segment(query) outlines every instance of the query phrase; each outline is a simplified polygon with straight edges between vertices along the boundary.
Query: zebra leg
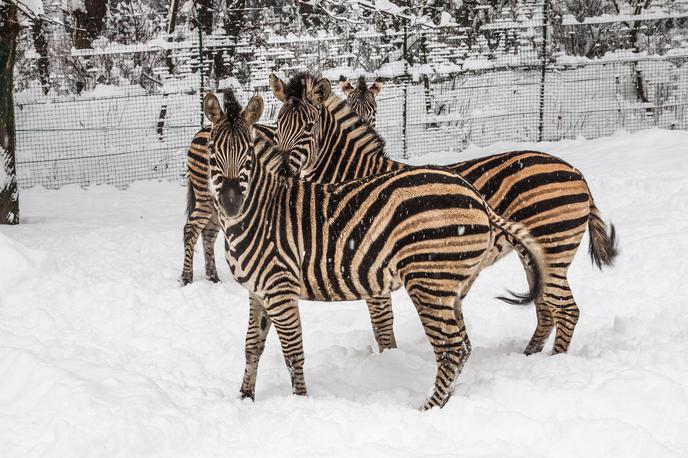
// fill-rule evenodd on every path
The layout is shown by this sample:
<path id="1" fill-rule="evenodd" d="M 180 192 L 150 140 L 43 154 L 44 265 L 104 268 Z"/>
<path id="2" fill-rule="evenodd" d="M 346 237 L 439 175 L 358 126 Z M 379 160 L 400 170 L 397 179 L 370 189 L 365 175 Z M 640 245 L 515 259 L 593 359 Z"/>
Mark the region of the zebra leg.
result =
<path id="1" fill-rule="evenodd" d="M 466 330 L 464 319 L 461 306 L 462 298 L 457 297 L 454 304 L 455 314 L 460 331 L 459 331 L 464 342 L 466 350 L 470 354 L 472 347 L 471 343 Z"/>
<path id="2" fill-rule="evenodd" d="M 546 259 L 548 266 L 548 273 L 543 291 L 543 297 L 550 309 L 556 330 L 553 354 L 562 353 L 567 351 L 571 341 L 575 327 L 579 318 L 580 312 L 570 288 L 567 277 L 567 272 L 584 234 L 585 228 L 584 226 L 564 239 L 559 239 L 553 244 L 542 243 L 546 250 Z"/>
<path id="3" fill-rule="evenodd" d="M 209 215 L 200 202 L 196 201 L 196 206 L 189 214 L 187 218 L 187 222 L 184 227 L 184 258 L 183 271 L 180 280 L 183 286 L 193 281 L 193 262 L 194 248 L 198 238 L 201 233 L 206 226 L 209 220 Z"/>
<path id="4" fill-rule="evenodd" d="M 524 351 L 524 355 L 530 355 L 536 353 L 541 352 L 554 327 L 554 322 L 551 310 L 549 306 L 542 298 L 538 298 L 535 302 L 537 318 L 537 325 L 532 337 L 531 338 Z"/>
<path id="5" fill-rule="evenodd" d="M 415 305 L 427 336 L 434 350 L 437 366 L 436 378 L 433 393 L 423 406 L 423 410 L 444 406 L 451 396 L 454 382 L 458 376 L 470 353 L 470 349 L 466 344 L 458 323 L 456 317 L 461 314 L 460 303 L 454 297 L 442 296 L 430 296 L 428 292 L 410 292 L 411 298 Z M 423 288 L 427 291 L 432 289 Z M 458 309 L 454 308 L 458 305 Z"/>
<path id="6" fill-rule="evenodd" d="M 534 300 L 537 318 L 537 325 L 532 337 L 526 347 L 524 354 L 529 355 L 536 353 L 541 352 L 554 327 L 554 322 L 551 305 L 547 303 L 548 289 L 548 285 L 551 285 L 553 279 L 547 271 L 545 275 L 542 295 Z M 532 290 L 533 276 L 532 269 L 527 265 L 525 256 L 519 252 L 522 261 L 526 267 L 527 277 L 529 286 Z"/>
<path id="7" fill-rule="evenodd" d="M 210 281 L 215 283 L 220 282 L 220 280 L 217 273 L 214 252 L 214 246 L 220 227 L 216 215 L 214 215 L 208 222 L 202 232 L 202 236 L 204 249 L 204 253 L 206 274 L 206 278 Z"/>
<path id="8" fill-rule="evenodd" d="M 554 328 L 554 322 L 550 305 L 546 299 L 547 286 L 552 283 L 549 270 L 544 273 L 543 295 L 534 299 L 537 318 L 537 326 L 531 338 L 524 351 L 524 354 L 529 355 L 542 351 L 544 345 Z M 517 245 L 515 249 L 520 258 L 526 272 L 529 289 L 532 290 L 533 278 L 533 272 L 523 248 Z"/>
<path id="9" fill-rule="evenodd" d="M 466 330 L 462 309 L 462 302 L 470 288 L 477 278 L 478 273 L 475 273 L 464 282 L 461 289 L 461 293 L 454 299 L 454 310 L 457 323 L 460 329 L 460 333 L 465 345 L 466 350 L 470 354 L 472 346 Z"/>
<path id="10" fill-rule="evenodd" d="M 270 328 L 271 322 L 260 300 L 257 296 L 250 294 L 249 299 L 250 308 L 248 329 L 245 344 L 245 351 L 246 365 L 241 390 L 241 399 L 249 398 L 254 400 L 255 396 L 255 388 L 258 364 L 264 349 L 267 336 Z"/>
<path id="11" fill-rule="evenodd" d="M 553 311 L 553 316 L 556 326 L 556 330 L 553 354 L 563 353 L 567 351 L 571 341 L 575 327 L 580 316 L 580 312 L 571 291 L 565 276 L 559 280 L 556 290 L 552 291 L 553 287 L 544 293 L 553 296 L 556 294 L 556 305 Z"/>
<path id="12" fill-rule="evenodd" d="M 267 313 L 275 328 L 279 338 L 284 358 L 291 377 L 293 394 L 305 396 L 307 393 L 303 371 L 304 359 L 301 324 L 298 306 L 298 292 L 285 292 L 281 284 L 276 284 L 275 289 L 279 294 L 266 297 L 265 306 Z"/>
<path id="13" fill-rule="evenodd" d="M 389 349 L 397 347 L 393 330 L 393 313 L 391 299 L 390 295 L 381 297 L 375 297 L 371 298 L 366 301 L 368 308 L 375 338 L 380 352 Z"/>

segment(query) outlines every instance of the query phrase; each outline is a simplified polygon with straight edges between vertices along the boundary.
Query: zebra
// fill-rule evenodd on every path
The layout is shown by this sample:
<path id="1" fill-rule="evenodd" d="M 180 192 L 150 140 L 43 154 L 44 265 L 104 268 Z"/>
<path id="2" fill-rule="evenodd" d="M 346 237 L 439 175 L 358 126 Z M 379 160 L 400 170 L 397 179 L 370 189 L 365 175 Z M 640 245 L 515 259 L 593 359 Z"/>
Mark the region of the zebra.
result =
<path id="1" fill-rule="evenodd" d="M 193 260 L 194 248 L 199 236 L 202 236 L 205 262 L 206 278 L 212 282 L 219 282 L 214 256 L 214 245 L 219 229 L 216 213 L 207 186 L 208 177 L 207 158 L 207 146 L 210 135 L 210 127 L 205 127 L 195 134 L 187 152 L 187 205 L 186 212 L 187 218 L 184 228 L 184 258 L 183 269 L 180 281 L 183 286 L 193 281 Z"/>
<path id="2" fill-rule="evenodd" d="M 612 265 L 618 253 L 615 227 L 608 229 L 581 172 L 557 157 L 537 151 L 513 151 L 445 166 L 466 178 L 502 217 L 523 223 L 544 247 L 548 269 L 543 294 L 536 300 L 537 326 L 523 353 L 530 354 L 542 351 L 549 336 L 556 329 L 553 353 L 567 352 L 580 313 L 568 283 L 567 272 L 587 227 L 590 234 L 589 255 L 598 268 Z M 301 177 L 313 182 L 332 183 L 410 167 L 405 164 L 394 161 L 384 154 L 384 142 L 370 126 L 356 114 L 346 102 L 332 94 L 329 80 L 306 73 L 297 73 L 286 83 L 273 74 L 268 77 L 272 92 L 283 104 L 277 116 L 277 129 L 274 134 L 278 150 L 298 156 L 292 162 L 301 165 Z M 384 337 L 386 341 L 393 340 L 391 300 L 387 297 L 381 299 L 379 318 L 391 334 Z M 494 263 L 510 252 L 508 236 L 500 233 L 489 257 Z"/>
<path id="3" fill-rule="evenodd" d="M 251 144 L 249 127 L 260 115 L 263 105 L 259 95 L 254 96 L 243 111 L 224 113 L 214 94 L 206 94 L 203 104 L 204 112 L 212 124 L 209 145 L 209 186 L 225 239 L 225 256 L 235 280 L 249 290 L 250 314 L 245 350 L 246 364 L 241 389 L 241 397 L 254 399 L 258 364 L 271 323 L 275 327 L 290 375 L 294 395 L 307 395 L 303 369 L 304 358 L 298 300 L 334 301 L 366 299 L 388 295 L 403 285 L 412 299 L 435 354 L 437 370 L 433 394 L 425 401 L 424 409 L 443 406 L 451 395 L 453 385 L 471 351 L 461 312 L 461 302 L 478 274 L 493 243 L 496 227 L 505 232 L 528 260 L 530 267 L 530 297 L 540 294 L 543 277 L 542 248 L 521 224 L 508 221 L 496 214 L 462 177 L 439 167 L 404 169 L 337 184 L 308 183 L 283 173 L 284 155 L 276 149 L 273 140 L 256 128 Z"/>
<path id="4" fill-rule="evenodd" d="M 194 136 L 187 152 L 187 207 L 186 212 L 187 218 L 184 228 L 184 256 L 183 269 L 180 279 L 182 286 L 189 284 L 193 281 L 193 260 L 194 248 L 199 236 L 202 236 L 205 263 L 206 277 L 209 281 L 216 283 L 220 281 L 217 272 L 214 253 L 214 247 L 219 229 L 216 212 L 208 188 L 208 143 L 210 136 L 211 127 L 207 126 L 198 131 Z M 236 113 L 238 102 L 230 89 L 223 90 L 224 112 Z M 266 135 L 273 135 L 274 128 L 267 126 L 260 126 Z M 299 167 L 295 162 L 291 168 Z"/>
<path id="5" fill-rule="evenodd" d="M 339 79 L 339 86 L 341 90 L 347 98 L 348 102 L 356 113 L 373 127 L 375 127 L 376 121 L 377 104 L 376 99 L 383 87 L 383 80 L 378 77 L 370 87 L 367 86 L 364 76 L 360 76 L 355 87 L 342 75 Z"/>

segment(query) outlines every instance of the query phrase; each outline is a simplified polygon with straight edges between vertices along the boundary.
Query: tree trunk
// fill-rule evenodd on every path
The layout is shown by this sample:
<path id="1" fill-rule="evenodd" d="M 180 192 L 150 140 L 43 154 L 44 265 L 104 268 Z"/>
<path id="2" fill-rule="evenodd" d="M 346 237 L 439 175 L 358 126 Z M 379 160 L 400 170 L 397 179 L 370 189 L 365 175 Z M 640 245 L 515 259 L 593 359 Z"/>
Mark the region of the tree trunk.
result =
<path id="1" fill-rule="evenodd" d="M 177 20 L 178 12 L 179 0 L 172 0 L 170 6 L 168 17 L 168 21 L 167 32 L 168 36 L 167 41 L 172 43 Z M 171 74 L 174 72 L 175 68 L 174 62 L 173 62 L 170 50 L 168 49 L 165 53 L 165 61 L 168 68 L 169 73 Z"/>
<path id="2" fill-rule="evenodd" d="M 50 89 L 49 59 L 48 54 L 48 43 L 45 30 L 43 26 L 43 21 L 39 19 L 34 19 L 31 24 L 31 28 L 34 47 L 40 57 L 37 60 L 37 65 L 43 93 L 47 95 Z"/>
<path id="3" fill-rule="evenodd" d="M 16 53 L 16 41 L 19 30 L 17 7 L 15 3 L 0 3 L 0 224 L 19 224 L 18 188 L 16 178 L 15 151 L 15 130 L 13 96 L 13 70 Z"/>
<path id="4" fill-rule="evenodd" d="M 100 0 L 84 0 L 84 10 L 78 9 L 74 11 L 73 16 L 75 20 L 76 26 L 74 33 L 74 46 L 78 49 L 88 49 L 92 47 L 92 41 L 99 36 L 102 31 L 105 22 L 105 18 L 107 11 L 107 2 Z"/>

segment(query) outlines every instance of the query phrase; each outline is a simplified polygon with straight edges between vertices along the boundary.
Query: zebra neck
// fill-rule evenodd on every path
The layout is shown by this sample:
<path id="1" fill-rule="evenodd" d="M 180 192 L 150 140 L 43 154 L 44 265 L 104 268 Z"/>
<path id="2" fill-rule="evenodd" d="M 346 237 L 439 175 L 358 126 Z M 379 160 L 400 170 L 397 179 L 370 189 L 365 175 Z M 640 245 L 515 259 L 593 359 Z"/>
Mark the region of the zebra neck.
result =
<path id="1" fill-rule="evenodd" d="M 351 109 L 347 102 L 332 95 L 322 106 L 320 120 L 320 141 L 315 166 L 303 175 L 306 180 L 326 183 L 350 180 L 398 169 L 400 165 L 385 156 L 384 150 L 384 141 L 370 125 Z"/>

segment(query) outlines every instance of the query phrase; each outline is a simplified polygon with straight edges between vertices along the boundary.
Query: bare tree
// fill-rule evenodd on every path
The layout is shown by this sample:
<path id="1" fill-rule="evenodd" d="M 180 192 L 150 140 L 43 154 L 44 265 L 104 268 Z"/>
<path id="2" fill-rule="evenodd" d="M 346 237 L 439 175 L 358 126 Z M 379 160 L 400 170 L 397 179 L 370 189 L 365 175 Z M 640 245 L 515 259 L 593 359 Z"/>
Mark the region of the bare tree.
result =
<path id="1" fill-rule="evenodd" d="M 3 1 L 0 5 L 0 224 L 17 224 L 19 220 L 19 210 L 18 189 L 16 177 L 15 150 L 15 128 L 13 90 L 13 72 L 16 53 L 17 38 L 20 28 L 18 17 L 19 10 L 16 3 Z"/>

